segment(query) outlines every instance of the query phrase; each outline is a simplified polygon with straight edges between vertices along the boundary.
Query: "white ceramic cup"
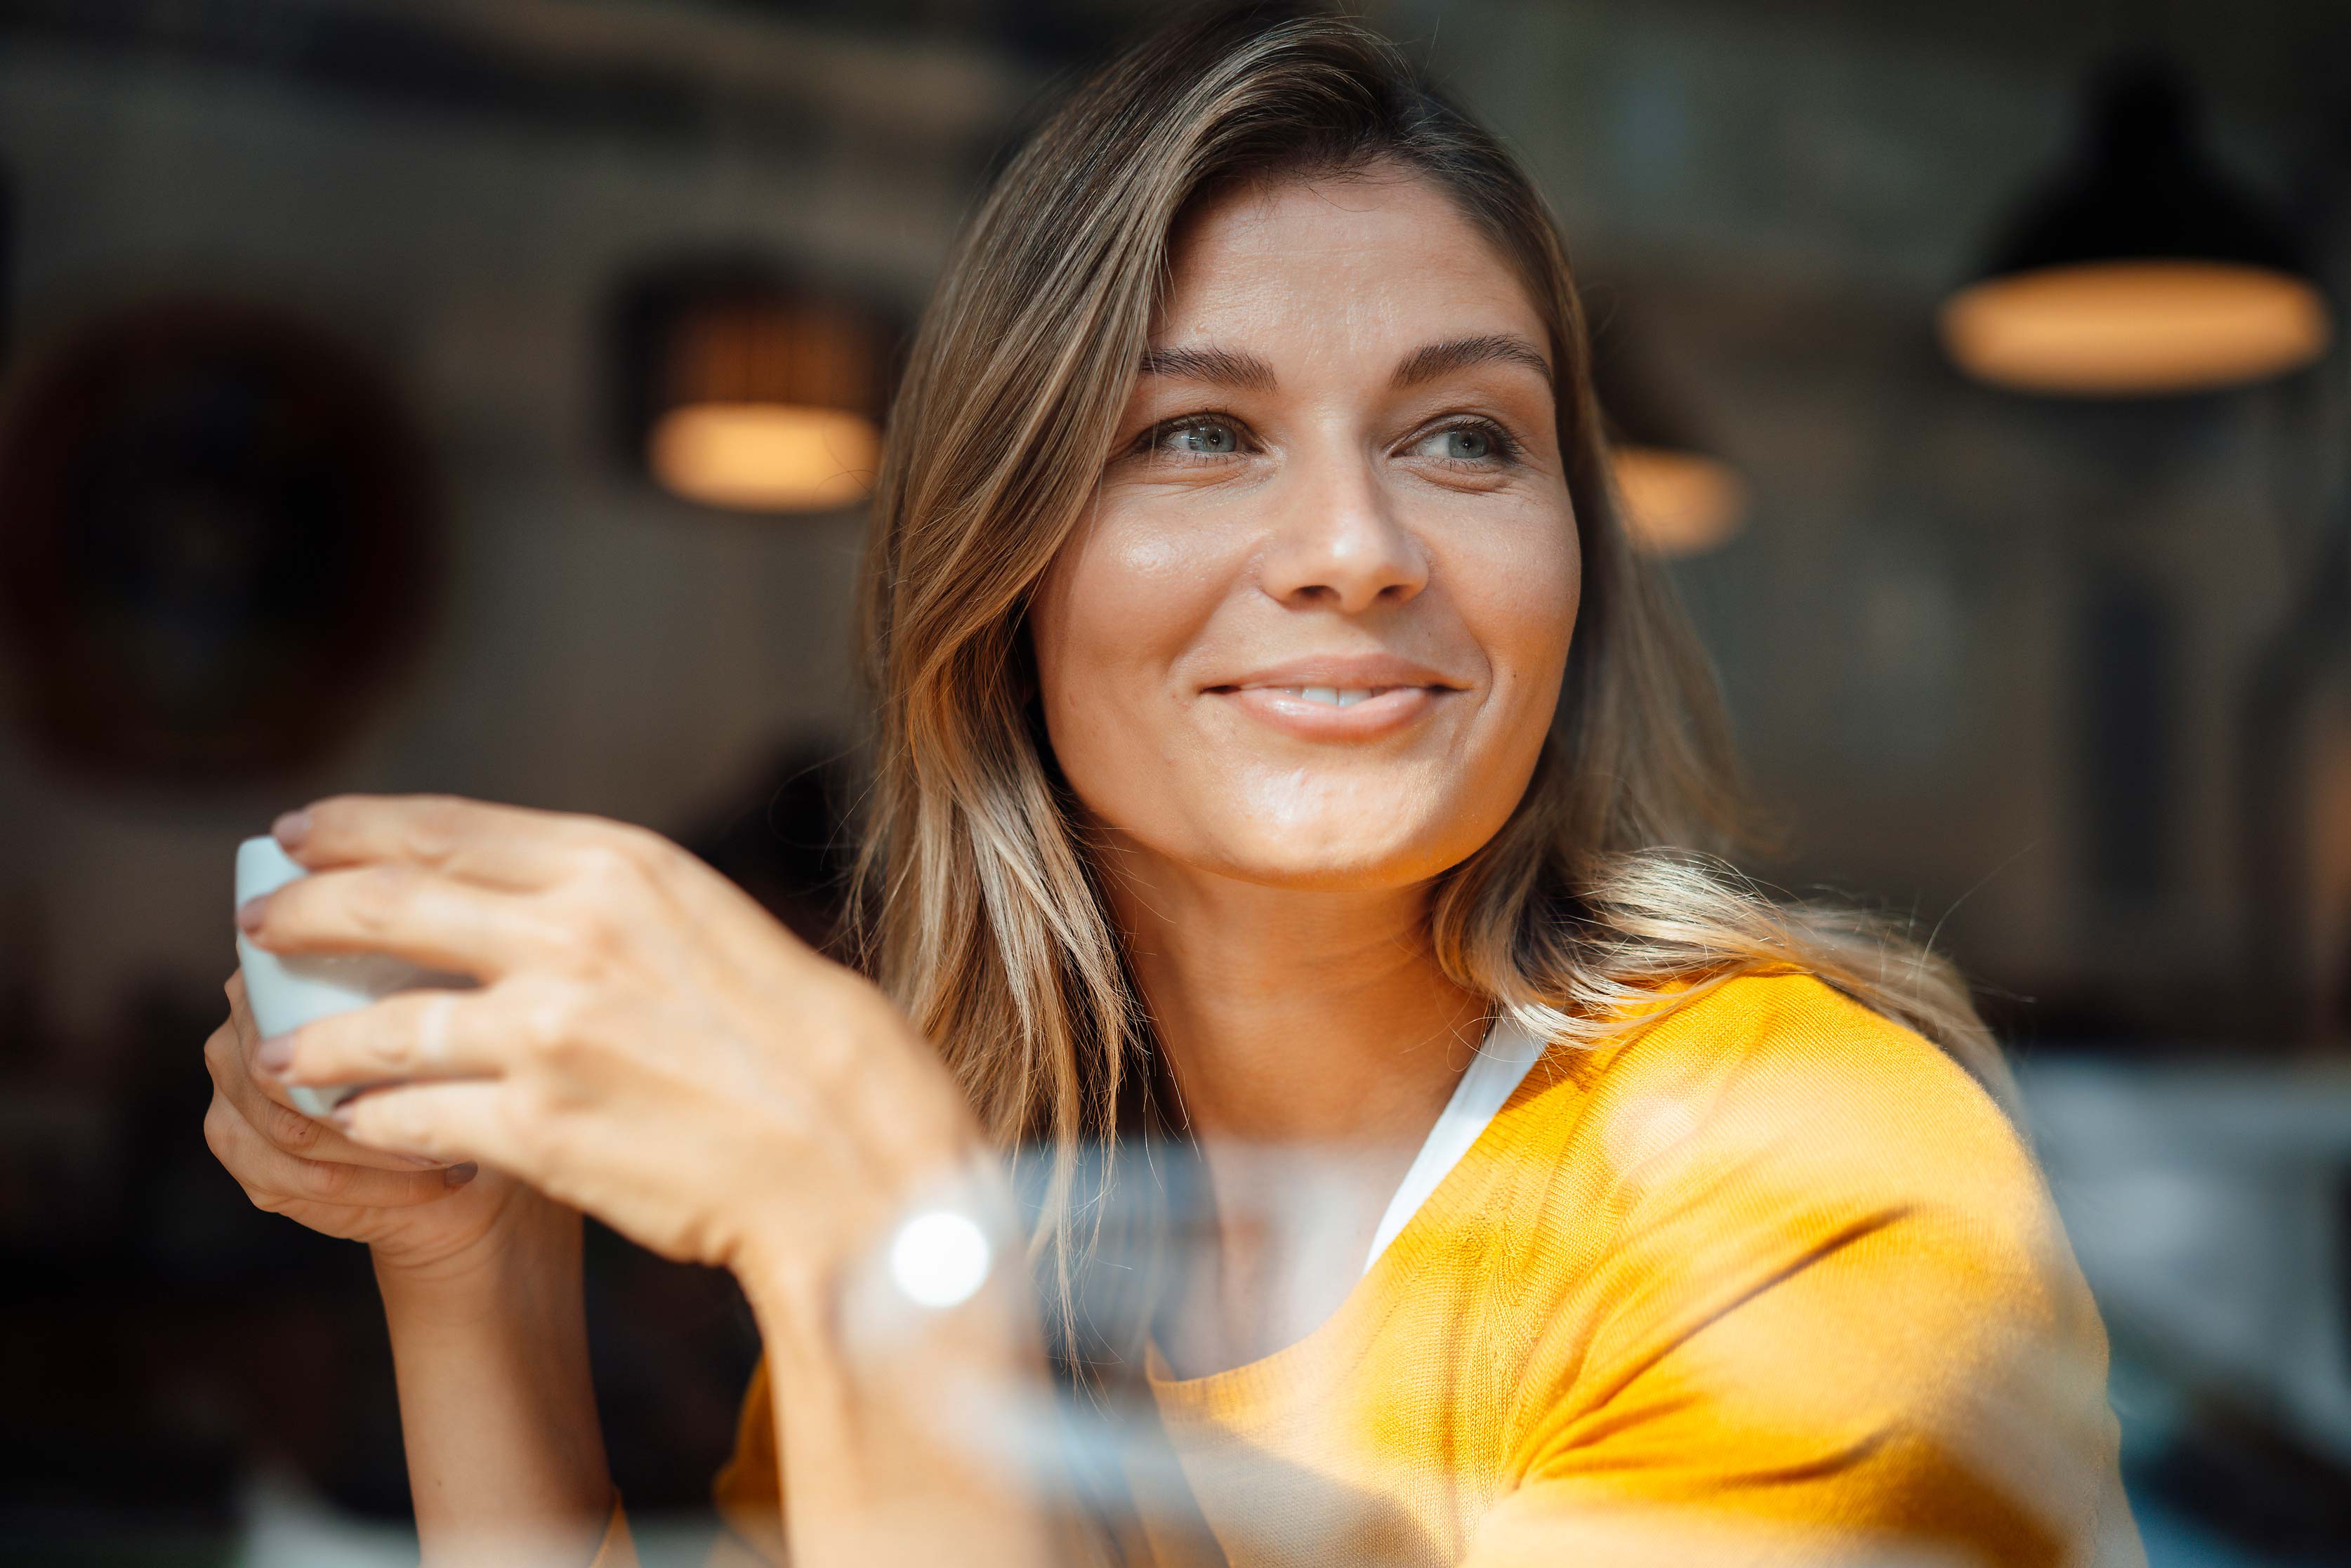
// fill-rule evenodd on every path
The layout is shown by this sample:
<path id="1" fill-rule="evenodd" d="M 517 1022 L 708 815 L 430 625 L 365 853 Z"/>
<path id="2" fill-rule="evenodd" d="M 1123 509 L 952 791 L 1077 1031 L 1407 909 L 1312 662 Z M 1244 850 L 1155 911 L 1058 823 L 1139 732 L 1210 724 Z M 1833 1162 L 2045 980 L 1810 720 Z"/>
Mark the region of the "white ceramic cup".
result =
<path id="1" fill-rule="evenodd" d="M 434 971 L 388 954 L 277 954 L 254 945 L 239 931 L 235 940 L 250 1010 L 264 1038 L 278 1035 L 321 1018 L 361 1008 L 381 997 L 416 988 L 472 989 L 479 983 L 471 977 Z M 242 840 L 235 859 L 235 907 L 309 873 L 309 870 L 288 856 L 272 835 Z M 298 1110 L 320 1118 L 365 1085 L 327 1087 L 288 1086 L 288 1096 Z"/>

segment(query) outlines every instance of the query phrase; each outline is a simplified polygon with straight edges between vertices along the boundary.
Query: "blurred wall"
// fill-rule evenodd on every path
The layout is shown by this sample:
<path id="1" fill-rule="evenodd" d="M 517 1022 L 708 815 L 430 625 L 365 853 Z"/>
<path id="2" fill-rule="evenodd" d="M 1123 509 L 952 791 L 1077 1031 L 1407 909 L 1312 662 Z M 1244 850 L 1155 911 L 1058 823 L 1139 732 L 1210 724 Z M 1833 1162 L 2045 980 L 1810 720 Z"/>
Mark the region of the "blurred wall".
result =
<path id="1" fill-rule="evenodd" d="M 410 678 L 372 713 L 358 743 L 306 779 L 201 799 L 97 783 L 56 770 L 0 727 L 0 818 L 6 821 L 0 931 L 64 1029 L 95 1040 L 135 978 L 152 973 L 216 987 L 230 971 L 229 848 L 280 810 L 332 789 L 439 790 L 618 816 L 672 831 L 743 784 L 779 741 L 852 732 L 849 599 L 862 518 L 747 519 L 672 503 L 628 472 L 611 448 L 601 336 L 609 292 L 624 268 L 701 244 L 749 244 L 853 270 L 912 300 L 935 270 L 969 177 L 957 145 L 860 147 L 852 120 L 820 157 L 707 135 L 665 141 L 344 93 L 247 68 L 13 39 L 0 53 L 0 153 L 17 177 L 17 367 L 93 312 L 156 293 L 214 294 L 292 307 L 357 346 L 403 393 L 433 448 L 452 561 L 443 615 Z M 994 110 L 987 78 L 966 99 Z"/>

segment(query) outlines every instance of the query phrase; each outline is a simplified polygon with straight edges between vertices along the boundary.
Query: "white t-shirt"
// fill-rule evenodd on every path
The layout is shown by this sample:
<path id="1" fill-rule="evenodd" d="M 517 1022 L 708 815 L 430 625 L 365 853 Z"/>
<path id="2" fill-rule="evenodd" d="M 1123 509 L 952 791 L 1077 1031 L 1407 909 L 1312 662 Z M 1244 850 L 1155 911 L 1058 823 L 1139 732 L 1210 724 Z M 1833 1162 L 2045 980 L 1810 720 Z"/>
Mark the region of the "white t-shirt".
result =
<path id="1" fill-rule="evenodd" d="M 1483 1132 L 1543 1051 L 1545 1042 L 1534 1038 L 1505 1013 L 1500 1012 L 1458 1081 L 1453 1092 L 1383 1215 L 1364 1266 L 1366 1270 Z"/>

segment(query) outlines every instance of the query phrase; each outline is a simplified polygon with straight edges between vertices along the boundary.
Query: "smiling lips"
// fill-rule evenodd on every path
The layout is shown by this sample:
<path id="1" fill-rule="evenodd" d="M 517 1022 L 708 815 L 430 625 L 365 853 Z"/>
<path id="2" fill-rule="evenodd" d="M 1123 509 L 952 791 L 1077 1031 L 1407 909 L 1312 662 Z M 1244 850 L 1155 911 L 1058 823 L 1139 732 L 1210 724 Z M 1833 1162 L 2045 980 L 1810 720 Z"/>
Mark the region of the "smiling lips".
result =
<path id="1" fill-rule="evenodd" d="M 1267 668 L 1233 682 L 1206 688 L 1205 695 L 1228 698 L 1255 718 L 1288 732 L 1313 739 L 1364 738 L 1401 728 L 1433 710 L 1439 701 L 1458 692 L 1462 686 L 1434 671 L 1402 659 L 1383 655 L 1306 660 Z"/>
<path id="2" fill-rule="evenodd" d="M 1343 688 L 1326 686 L 1285 686 L 1261 689 L 1277 690 L 1309 702 L 1316 702 L 1334 706 L 1346 707 L 1399 687 Z"/>

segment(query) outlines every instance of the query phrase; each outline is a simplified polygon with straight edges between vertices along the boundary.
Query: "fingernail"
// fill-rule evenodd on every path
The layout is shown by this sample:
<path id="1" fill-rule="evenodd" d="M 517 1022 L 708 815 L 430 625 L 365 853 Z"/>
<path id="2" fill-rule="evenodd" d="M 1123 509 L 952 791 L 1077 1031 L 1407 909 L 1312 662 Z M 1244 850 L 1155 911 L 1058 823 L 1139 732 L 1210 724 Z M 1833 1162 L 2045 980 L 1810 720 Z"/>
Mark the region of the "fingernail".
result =
<path id="1" fill-rule="evenodd" d="M 290 1032 L 265 1038 L 256 1047 L 255 1060 L 257 1066 L 272 1073 L 282 1071 L 291 1061 L 294 1052 L 293 1036 Z"/>
<path id="2" fill-rule="evenodd" d="M 298 848 L 307 840 L 312 826 L 311 818 L 307 809 L 287 811 L 277 818 L 272 825 L 271 831 L 281 846 L 289 851 Z"/>
<path id="3" fill-rule="evenodd" d="M 444 1172 L 444 1182 L 449 1187 L 460 1186 L 471 1182 L 478 1174 L 478 1163 L 469 1161 L 448 1166 Z"/>
<path id="4" fill-rule="evenodd" d="M 236 911 L 236 923 L 241 930 L 250 934 L 258 929 L 263 920 L 269 894 L 265 893 L 245 902 Z"/>
<path id="5" fill-rule="evenodd" d="M 353 1124 L 353 1113 L 349 1105 L 337 1105 L 329 1113 L 328 1120 L 340 1130 L 349 1132 Z"/>

